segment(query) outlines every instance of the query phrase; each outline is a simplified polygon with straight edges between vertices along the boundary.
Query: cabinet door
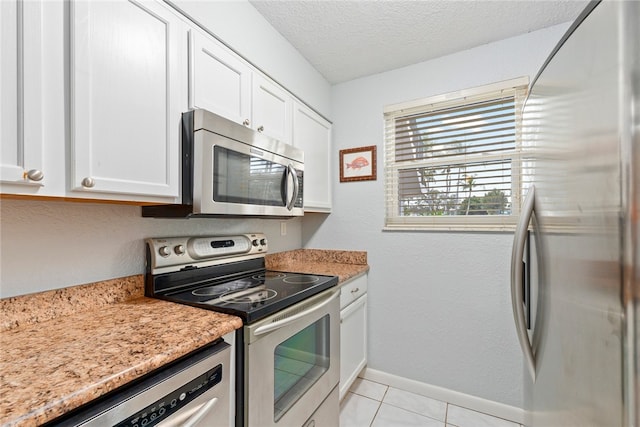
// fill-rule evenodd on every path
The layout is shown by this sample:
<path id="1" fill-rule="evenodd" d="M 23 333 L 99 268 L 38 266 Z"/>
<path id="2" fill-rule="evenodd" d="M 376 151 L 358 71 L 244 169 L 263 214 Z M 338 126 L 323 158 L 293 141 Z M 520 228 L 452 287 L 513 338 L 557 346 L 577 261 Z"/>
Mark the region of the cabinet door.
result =
<path id="1" fill-rule="evenodd" d="M 42 104 L 41 93 L 42 77 L 41 50 L 42 6 L 41 1 L 4 0 L 0 2 L 0 56 L 2 60 L 0 72 L 0 134 L 1 146 L 0 181 L 7 184 L 17 184 L 18 192 L 37 193 L 46 182 L 43 165 Z M 13 192 L 7 186 L 3 185 L 2 192 Z"/>
<path id="2" fill-rule="evenodd" d="M 340 365 L 340 399 L 343 398 L 359 374 L 366 365 L 367 361 L 367 330 L 366 326 L 367 318 L 367 295 L 365 294 L 341 311 L 341 333 L 340 344 L 341 348 Z"/>
<path id="3" fill-rule="evenodd" d="M 331 147 L 331 124 L 303 104 L 295 101 L 293 119 L 293 145 L 304 150 L 305 158 L 304 183 L 304 205 L 305 211 L 316 212 L 331 212 L 331 169 L 330 165 Z"/>
<path id="4" fill-rule="evenodd" d="M 253 78 L 254 79 L 253 92 L 253 128 L 271 137 L 286 143 L 291 143 L 293 97 L 284 89 L 262 76 L 255 74 Z"/>
<path id="5" fill-rule="evenodd" d="M 160 200 L 177 197 L 179 193 L 179 135 L 181 112 L 187 109 L 186 86 L 187 34 L 183 23 L 173 11 L 159 2 L 126 0 L 108 1 L 77 0 L 71 3 L 71 129 L 71 186 L 73 191 L 85 191 L 80 197 L 111 198 L 130 200 L 148 200 L 148 196 Z"/>
<path id="6" fill-rule="evenodd" d="M 201 108 L 217 114 L 239 123 L 251 126 L 251 70 L 248 65 L 227 48 L 211 37 L 203 34 L 192 28 L 190 34 L 190 65 L 189 88 L 189 105 L 192 109 Z"/>

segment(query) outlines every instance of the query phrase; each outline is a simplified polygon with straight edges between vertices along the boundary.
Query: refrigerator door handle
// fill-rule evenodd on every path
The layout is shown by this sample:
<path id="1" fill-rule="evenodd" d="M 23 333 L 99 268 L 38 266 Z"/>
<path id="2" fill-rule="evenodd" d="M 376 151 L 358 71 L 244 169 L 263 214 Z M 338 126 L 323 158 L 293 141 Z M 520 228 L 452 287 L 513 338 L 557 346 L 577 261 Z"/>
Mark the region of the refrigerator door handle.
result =
<path id="1" fill-rule="evenodd" d="M 527 366 L 533 380 L 535 381 L 535 360 L 531 343 L 529 339 L 527 329 L 523 304 L 523 265 L 522 261 L 526 244 L 528 226 L 534 212 L 535 188 L 532 184 L 525 199 L 515 232 L 512 250 L 511 265 L 511 296 L 514 319 L 519 342 L 524 355 Z"/>

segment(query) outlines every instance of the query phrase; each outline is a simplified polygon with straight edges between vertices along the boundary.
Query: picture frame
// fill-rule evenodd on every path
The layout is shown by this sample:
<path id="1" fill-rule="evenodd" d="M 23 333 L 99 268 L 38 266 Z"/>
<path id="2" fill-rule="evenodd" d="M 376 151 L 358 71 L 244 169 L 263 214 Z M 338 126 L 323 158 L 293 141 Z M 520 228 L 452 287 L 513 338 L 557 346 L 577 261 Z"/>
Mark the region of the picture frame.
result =
<path id="1" fill-rule="evenodd" d="M 377 169 L 376 146 L 365 146 L 363 147 L 339 150 L 340 172 L 340 182 L 364 181 L 377 179 L 376 173 Z"/>

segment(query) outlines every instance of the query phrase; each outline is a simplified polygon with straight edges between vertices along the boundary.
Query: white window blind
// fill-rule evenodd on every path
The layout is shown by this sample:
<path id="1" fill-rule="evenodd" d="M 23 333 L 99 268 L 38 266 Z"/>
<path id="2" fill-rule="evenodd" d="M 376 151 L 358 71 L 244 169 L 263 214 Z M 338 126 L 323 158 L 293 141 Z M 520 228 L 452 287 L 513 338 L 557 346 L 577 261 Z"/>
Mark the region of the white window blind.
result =
<path id="1" fill-rule="evenodd" d="M 434 228 L 439 229 L 508 229 L 514 226 L 520 203 L 521 143 L 522 109 L 529 79 L 523 78 L 392 106 L 385 107 L 385 167 L 386 229 Z"/>

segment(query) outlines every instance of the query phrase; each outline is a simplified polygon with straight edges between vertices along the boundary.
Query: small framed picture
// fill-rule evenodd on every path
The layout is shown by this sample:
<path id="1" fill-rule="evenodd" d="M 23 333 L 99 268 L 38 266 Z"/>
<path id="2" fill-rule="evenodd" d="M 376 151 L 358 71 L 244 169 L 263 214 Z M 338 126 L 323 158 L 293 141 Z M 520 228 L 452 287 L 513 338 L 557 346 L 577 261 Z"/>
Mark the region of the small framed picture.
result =
<path id="1" fill-rule="evenodd" d="M 339 154 L 340 160 L 340 182 L 360 181 L 371 180 L 376 180 L 376 172 L 377 168 L 376 157 L 376 146 L 368 146 L 357 148 L 340 150 Z"/>

